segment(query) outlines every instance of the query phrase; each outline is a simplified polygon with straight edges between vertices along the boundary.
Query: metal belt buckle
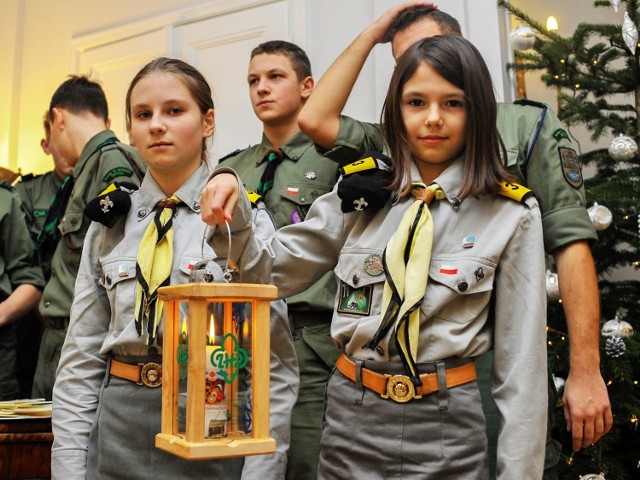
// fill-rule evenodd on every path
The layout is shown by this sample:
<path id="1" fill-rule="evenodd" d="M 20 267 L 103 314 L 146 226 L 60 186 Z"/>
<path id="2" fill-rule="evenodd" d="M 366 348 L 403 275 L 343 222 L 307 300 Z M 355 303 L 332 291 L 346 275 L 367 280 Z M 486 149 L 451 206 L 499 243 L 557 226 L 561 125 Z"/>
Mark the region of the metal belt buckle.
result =
<path id="1" fill-rule="evenodd" d="M 415 387 L 409 377 L 404 375 L 391 375 L 385 374 L 386 379 L 387 377 L 386 393 L 381 394 L 381 398 L 390 398 L 399 403 L 404 403 L 414 398 L 418 399 L 422 398 L 422 395 L 416 394 Z"/>
<path id="2" fill-rule="evenodd" d="M 146 364 L 138 364 L 142 367 L 140 375 L 141 377 L 141 383 L 137 384 L 143 384 L 151 388 L 156 388 L 162 385 L 162 365 L 157 363 L 148 363 Z"/>

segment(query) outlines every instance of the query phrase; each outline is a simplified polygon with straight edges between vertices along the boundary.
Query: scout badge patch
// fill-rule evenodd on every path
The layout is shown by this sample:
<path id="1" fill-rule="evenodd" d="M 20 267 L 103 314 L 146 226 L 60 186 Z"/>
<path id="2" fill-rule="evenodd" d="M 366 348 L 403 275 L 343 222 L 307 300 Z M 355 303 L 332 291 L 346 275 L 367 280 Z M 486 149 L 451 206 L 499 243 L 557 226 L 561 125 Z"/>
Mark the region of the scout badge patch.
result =
<path id="1" fill-rule="evenodd" d="M 565 180 L 573 187 L 577 189 L 581 187 L 583 183 L 583 180 L 580 162 L 575 150 L 565 147 L 558 147 L 559 156 L 562 170 Z"/>
<path id="2" fill-rule="evenodd" d="M 342 282 L 340 290 L 340 302 L 337 308 L 338 313 L 343 313 L 359 315 L 369 315 L 370 311 L 372 292 L 373 288 L 371 285 L 358 288 L 352 287 L 346 283 Z"/>

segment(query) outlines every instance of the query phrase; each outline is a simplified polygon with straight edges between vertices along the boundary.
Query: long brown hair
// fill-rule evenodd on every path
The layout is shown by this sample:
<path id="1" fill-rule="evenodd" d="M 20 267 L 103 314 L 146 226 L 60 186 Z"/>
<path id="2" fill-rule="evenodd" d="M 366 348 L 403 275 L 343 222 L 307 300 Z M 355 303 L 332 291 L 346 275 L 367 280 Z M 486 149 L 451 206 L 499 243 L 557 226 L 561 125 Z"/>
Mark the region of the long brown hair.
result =
<path id="1" fill-rule="evenodd" d="M 464 92 L 467 117 L 465 147 L 463 158 L 465 175 L 458 197 L 462 198 L 489 193 L 497 193 L 500 181 L 511 179 L 501 160 L 501 153 L 507 158 L 496 127 L 497 108 L 489 71 L 479 52 L 470 42 L 459 36 L 445 36 L 439 35 L 416 42 L 400 58 L 393 73 L 381 115 L 381 126 L 394 166 L 394 177 L 388 188 L 401 191 L 402 196 L 408 194 L 413 157 L 402 115 L 402 93 L 404 85 L 414 74 L 421 63 L 426 62 L 443 78 Z"/>

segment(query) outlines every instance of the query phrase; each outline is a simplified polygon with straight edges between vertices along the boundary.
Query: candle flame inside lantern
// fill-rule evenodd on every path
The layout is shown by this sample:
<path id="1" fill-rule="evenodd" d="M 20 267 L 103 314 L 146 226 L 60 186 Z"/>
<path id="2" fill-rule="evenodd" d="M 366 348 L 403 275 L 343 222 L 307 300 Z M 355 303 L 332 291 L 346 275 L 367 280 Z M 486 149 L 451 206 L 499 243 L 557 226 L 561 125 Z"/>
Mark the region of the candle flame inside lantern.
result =
<path id="1" fill-rule="evenodd" d="M 215 341 L 215 322 L 213 314 L 210 317 L 210 323 L 208 341 L 208 345 L 214 345 Z"/>

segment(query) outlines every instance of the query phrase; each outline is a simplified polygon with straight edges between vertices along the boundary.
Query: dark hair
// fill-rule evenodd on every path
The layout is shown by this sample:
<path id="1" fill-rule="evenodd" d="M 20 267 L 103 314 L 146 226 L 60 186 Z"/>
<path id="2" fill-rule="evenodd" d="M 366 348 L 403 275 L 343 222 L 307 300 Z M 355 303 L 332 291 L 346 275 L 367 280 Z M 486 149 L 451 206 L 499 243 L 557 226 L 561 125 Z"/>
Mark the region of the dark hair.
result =
<path id="1" fill-rule="evenodd" d="M 395 17 L 385 35 L 383 42 L 391 42 L 397 33 L 404 30 L 412 25 L 416 22 L 426 18 L 433 20 L 440 28 L 442 34 L 462 36 L 461 28 L 459 22 L 452 16 L 436 8 L 432 7 L 419 5 L 407 8 L 403 10 Z"/>
<path id="2" fill-rule="evenodd" d="M 202 114 L 206 114 L 210 109 L 215 110 L 211 89 L 207 81 L 200 71 L 191 65 L 181 60 L 164 57 L 160 57 L 151 61 L 140 70 L 133 79 L 127 91 L 125 101 L 125 114 L 127 131 L 131 131 L 131 94 L 133 89 L 141 79 L 152 74 L 159 73 L 170 73 L 177 76 L 181 79 L 196 102 Z M 206 162 L 206 138 L 202 139 L 202 158 Z"/>
<path id="3" fill-rule="evenodd" d="M 53 120 L 52 108 L 63 108 L 75 114 L 88 112 L 102 119 L 106 122 L 108 119 L 108 107 L 106 98 L 102 87 L 96 82 L 89 79 L 88 77 L 80 75 L 71 75 L 68 79 L 59 86 L 53 95 L 50 104 L 48 114 L 50 120 Z"/>
<path id="4" fill-rule="evenodd" d="M 298 79 L 300 81 L 307 77 L 312 76 L 311 65 L 308 57 L 304 50 L 295 44 L 286 41 L 278 40 L 274 40 L 260 44 L 252 50 L 250 58 L 253 59 L 256 55 L 265 54 L 282 54 L 288 58 L 294 71 L 295 71 Z"/>
<path id="5" fill-rule="evenodd" d="M 405 84 L 414 74 L 421 63 L 426 62 L 443 78 L 464 92 L 466 113 L 466 128 L 465 149 L 463 156 L 465 176 L 459 194 L 460 198 L 498 192 L 500 181 L 511 179 L 502 163 L 501 154 L 506 155 L 496 127 L 497 108 L 490 73 L 480 53 L 470 42 L 459 36 L 435 36 L 417 42 L 408 49 L 399 60 L 393 73 L 381 115 L 381 128 L 394 163 L 395 173 L 389 189 L 396 190 L 401 188 L 404 196 L 409 192 L 410 168 L 413 158 L 402 115 L 401 107 L 402 92 Z"/>

